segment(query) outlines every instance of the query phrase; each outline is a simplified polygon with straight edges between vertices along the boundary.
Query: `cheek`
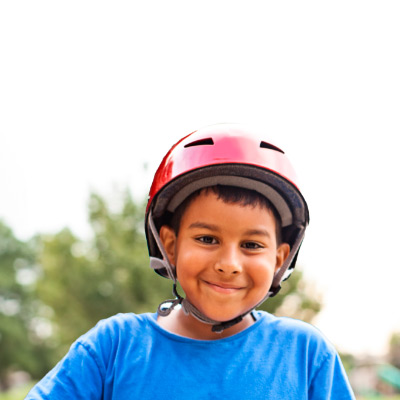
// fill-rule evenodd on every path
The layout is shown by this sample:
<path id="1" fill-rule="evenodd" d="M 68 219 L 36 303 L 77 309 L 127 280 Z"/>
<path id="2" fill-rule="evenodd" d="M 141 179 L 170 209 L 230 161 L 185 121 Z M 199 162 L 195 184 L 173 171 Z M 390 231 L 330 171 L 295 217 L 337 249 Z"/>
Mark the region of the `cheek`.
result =
<path id="1" fill-rule="evenodd" d="M 264 261 L 258 264 L 254 264 L 251 270 L 251 276 L 253 280 L 255 287 L 265 288 L 271 284 L 275 273 L 275 267 L 276 263 L 274 261 L 270 260 L 267 262 Z"/>
<path id="2" fill-rule="evenodd" d="M 176 260 L 176 268 L 178 281 L 182 284 L 182 282 L 192 278 L 196 275 L 198 267 L 197 262 L 195 262 L 199 259 L 195 256 L 193 252 L 185 252 L 183 253 L 178 251 L 178 256 Z"/>

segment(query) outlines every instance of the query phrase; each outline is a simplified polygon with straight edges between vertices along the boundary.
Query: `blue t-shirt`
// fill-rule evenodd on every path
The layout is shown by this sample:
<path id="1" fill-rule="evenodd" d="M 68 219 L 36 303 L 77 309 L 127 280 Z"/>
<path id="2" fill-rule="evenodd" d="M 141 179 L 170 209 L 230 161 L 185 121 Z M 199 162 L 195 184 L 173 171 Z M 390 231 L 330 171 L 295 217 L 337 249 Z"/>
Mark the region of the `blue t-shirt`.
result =
<path id="1" fill-rule="evenodd" d="M 175 335 L 163 329 L 156 321 L 157 314 L 120 314 L 100 322 L 91 330 L 74 343 L 65 358 L 32 389 L 25 399 L 116 399 L 121 400 L 138 399 L 143 400 L 166 399 L 171 400 L 222 399 L 313 399 L 330 399 L 345 400 L 354 398 L 341 362 L 332 345 L 311 325 L 289 318 L 278 318 L 264 312 L 256 311 L 257 321 L 245 330 L 229 337 L 217 340 L 196 340 Z"/>

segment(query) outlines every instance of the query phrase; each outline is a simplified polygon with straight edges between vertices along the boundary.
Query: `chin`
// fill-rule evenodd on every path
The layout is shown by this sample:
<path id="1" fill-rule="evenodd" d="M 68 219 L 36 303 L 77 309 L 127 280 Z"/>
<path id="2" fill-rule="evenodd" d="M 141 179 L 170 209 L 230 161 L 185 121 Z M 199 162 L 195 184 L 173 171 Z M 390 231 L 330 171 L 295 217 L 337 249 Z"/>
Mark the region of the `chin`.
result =
<path id="1" fill-rule="evenodd" d="M 241 315 L 241 313 L 235 312 L 230 312 L 219 310 L 214 310 L 216 309 L 208 311 L 206 310 L 201 310 L 204 314 L 204 315 L 213 320 L 220 322 L 224 322 L 229 321 Z"/>

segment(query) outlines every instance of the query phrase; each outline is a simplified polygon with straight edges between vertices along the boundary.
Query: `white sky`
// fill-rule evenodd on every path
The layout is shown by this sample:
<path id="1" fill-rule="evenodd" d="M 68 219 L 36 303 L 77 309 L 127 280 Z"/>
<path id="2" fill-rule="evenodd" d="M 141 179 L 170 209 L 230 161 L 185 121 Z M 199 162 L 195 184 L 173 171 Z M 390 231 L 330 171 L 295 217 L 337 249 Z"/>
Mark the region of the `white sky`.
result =
<path id="1" fill-rule="evenodd" d="M 88 235 L 86 206 L 91 188 L 107 196 L 119 188 L 129 187 L 138 198 L 147 193 L 152 175 L 165 152 L 177 139 L 202 126 L 219 122 L 261 123 L 291 158 L 300 176 L 311 213 L 311 223 L 299 261 L 308 279 L 312 280 L 324 296 L 325 308 L 316 324 L 340 350 L 359 353 L 383 354 L 390 332 L 400 329 L 398 236 L 400 217 L 397 185 L 400 168 L 397 146 L 400 127 L 400 3 L 396 1 L 201 1 L 19 1 L 0 2 L 0 217 L 11 226 L 18 237 L 24 240 L 37 232 L 55 232 L 67 225 L 82 238 Z M 143 163 L 148 163 L 148 172 L 143 172 Z"/>

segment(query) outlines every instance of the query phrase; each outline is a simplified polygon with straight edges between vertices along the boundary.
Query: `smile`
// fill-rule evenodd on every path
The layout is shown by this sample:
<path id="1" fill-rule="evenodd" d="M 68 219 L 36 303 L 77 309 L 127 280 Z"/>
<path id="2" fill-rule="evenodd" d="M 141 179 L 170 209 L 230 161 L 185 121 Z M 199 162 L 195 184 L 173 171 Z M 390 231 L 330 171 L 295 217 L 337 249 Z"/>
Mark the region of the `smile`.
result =
<path id="1" fill-rule="evenodd" d="M 206 286 L 212 289 L 217 292 L 227 294 L 235 293 L 244 288 L 242 287 L 238 287 L 221 283 L 214 283 L 206 281 L 202 281 L 206 284 Z"/>

